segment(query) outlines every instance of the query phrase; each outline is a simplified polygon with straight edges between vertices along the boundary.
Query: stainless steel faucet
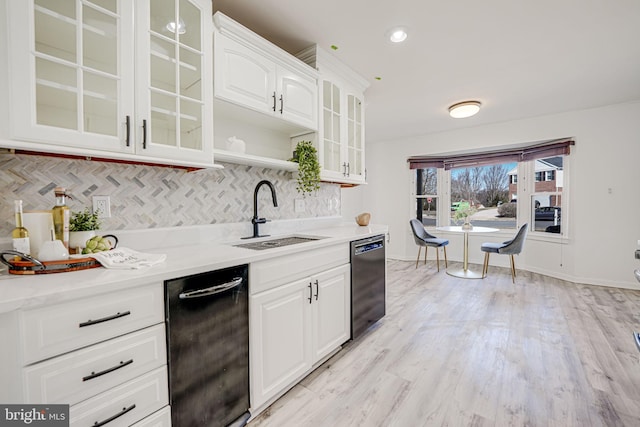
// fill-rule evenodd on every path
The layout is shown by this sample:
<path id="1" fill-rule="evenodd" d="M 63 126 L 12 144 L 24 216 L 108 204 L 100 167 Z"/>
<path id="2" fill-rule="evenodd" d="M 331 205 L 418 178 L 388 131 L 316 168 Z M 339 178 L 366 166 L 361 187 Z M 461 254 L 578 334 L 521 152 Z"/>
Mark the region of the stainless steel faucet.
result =
<path id="1" fill-rule="evenodd" d="M 261 186 L 266 185 L 270 188 L 274 207 L 278 207 L 276 192 L 274 185 L 270 181 L 266 180 L 261 180 L 256 186 L 254 192 L 254 214 L 251 220 L 253 227 L 253 236 L 245 237 L 245 239 L 248 238 L 265 237 L 269 235 L 259 235 L 259 224 L 267 223 L 267 219 L 263 218 L 259 218 L 258 211 L 258 193 Z"/>

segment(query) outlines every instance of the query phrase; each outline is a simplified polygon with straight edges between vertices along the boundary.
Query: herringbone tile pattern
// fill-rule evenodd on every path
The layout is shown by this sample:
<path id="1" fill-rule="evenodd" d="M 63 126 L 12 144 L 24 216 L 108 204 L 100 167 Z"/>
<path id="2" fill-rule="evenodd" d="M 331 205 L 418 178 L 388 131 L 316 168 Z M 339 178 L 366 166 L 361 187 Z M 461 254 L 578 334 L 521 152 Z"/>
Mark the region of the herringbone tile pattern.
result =
<path id="1" fill-rule="evenodd" d="M 225 170 L 203 170 L 192 172 L 171 168 L 67 159 L 28 155 L 0 154 L 0 236 L 7 236 L 14 226 L 13 200 L 22 198 L 25 210 L 50 209 L 54 203 L 53 188 L 59 185 L 70 189 L 74 197 L 68 204 L 73 211 L 81 210 L 86 206 L 91 206 L 93 195 L 110 195 L 112 217 L 104 220 L 102 228 L 106 230 L 135 229 L 249 221 L 253 213 L 253 194 L 255 186 L 262 179 L 269 179 L 276 187 L 279 207 L 273 208 L 269 189 L 263 187 L 259 194 L 260 216 L 272 219 L 289 219 L 340 215 L 340 190 L 338 185 L 322 183 L 319 192 L 305 198 L 305 213 L 294 213 L 294 200 L 303 197 L 296 191 L 296 183 L 290 172 L 242 165 L 224 164 Z"/>

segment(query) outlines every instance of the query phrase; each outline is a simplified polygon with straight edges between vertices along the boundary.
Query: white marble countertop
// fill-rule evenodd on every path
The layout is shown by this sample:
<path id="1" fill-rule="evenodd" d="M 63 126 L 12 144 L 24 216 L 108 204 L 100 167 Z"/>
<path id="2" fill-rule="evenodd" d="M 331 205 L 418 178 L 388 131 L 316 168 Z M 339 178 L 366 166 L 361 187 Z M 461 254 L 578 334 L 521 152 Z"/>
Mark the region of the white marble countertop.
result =
<path id="1" fill-rule="evenodd" d="M 226 241 L 203 241 L 205 233 L 199 232 L 197 227 L 191 228 L 195 243 L 179 242 L 172 246 L 167 245 L 167 237 L 171 230 L 145 231 L 144 245 L 135 245 L 136 238 L 131 237 L 122 239 L 127 245 L 120 245 L 144 252 L 167 254 L 167 261 L 145 269 L 131 270 L 118 270 L 101 268 L 70 272 L 33 275 L 13 275 L 3 271 L 0 275 L 0 314 L 18 309 L 34 307 L 114 291 L 121 289 L 137 286 L 248 263 L 336 244 L 387 233 L 389 227 L 382 225 L 359 226 L 353 223 L 336 223 L 335 221 L 322 224 L 321 228 L 303 228 L 298 231 L 293 231 L 290 226 L 281 233 L 272 232 L 272 236 L 265 239 L 288 235 L 311 236 L 323 237 L 318 240 L 283 247 L 264 250 L 256 250 L 234 247 L 233 243 L 245 243 L 253 240 L 240 240 L 241 233 L 228 233 Z M 184 230 L 177 229 L 180 235 L 184 236 Z"/>

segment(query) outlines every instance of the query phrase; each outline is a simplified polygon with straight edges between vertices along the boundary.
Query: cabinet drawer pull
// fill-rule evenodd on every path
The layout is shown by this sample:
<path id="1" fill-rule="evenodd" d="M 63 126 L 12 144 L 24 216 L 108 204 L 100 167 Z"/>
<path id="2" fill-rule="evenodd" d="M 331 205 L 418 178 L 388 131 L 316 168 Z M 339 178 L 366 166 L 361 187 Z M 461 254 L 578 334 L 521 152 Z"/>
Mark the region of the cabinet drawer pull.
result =
<path id="1" fill-rule="evenodd" d="M 147 120 L 145 119 L 144 118 L 142 122 L 143 137 L 142 148 L 144 149 L 148 148 L 146 147 L 147 137 Z"/>
<path id="2" fill-rule="evenodd" d="M 283 95 L 280 95 L 280 99 L 279 97 L 280 103 L 280 114 L 283 114 Z"/>
<path id="3" fill-rule="evenodd" d="M 105 322 L 126 316 L 131 314 L 131 312 L 130 311 L 126 311 L 121 313 L 119 312 L 114 315 L 94 320 L 89 320 L 85 322 L 79 324 L 79 327 L 84 327 L 93 325 Z"/>
<path id="4" fill-rule="evenodd" d="M 130 145 L 130 117 L 128 114 L 126 117 L 126 146 L 129 147 Z"/>
<path id="5" fill-rule="evenodd" d="M 319 290 L 319 282 L 320 281 L 316 280 L 315 281 L 316 290 L 315 299 L 318 300 Z"/>
<path id="6" fill-rule="evenodd" d="M 127 408 L 123 408 L 122 411 L 116 414 L 105 420 L 101 421 L 96 421 L 93 425 L 92 427 L 98 427 L 103 426 L 112 421 L 124 415 L 134 409 L 136 407 L 135 403 Z"/>
<path id="7" fill-rule="evenodd" d="M 274 91 L 272 96 L 273 98 L 273 110 L 275 113 L 276 109 L 276 92 Z"/>
<path id="8" fill-rule="evenodd" d="M 82 378 L 83 381 L 87 381 L 117 370 L 133 363 L 133 359 L 131 359 L 125 362 L 121 361 L 120 364 L 102 371 L 98 372 L 93 372 L 89 375 Z"/>

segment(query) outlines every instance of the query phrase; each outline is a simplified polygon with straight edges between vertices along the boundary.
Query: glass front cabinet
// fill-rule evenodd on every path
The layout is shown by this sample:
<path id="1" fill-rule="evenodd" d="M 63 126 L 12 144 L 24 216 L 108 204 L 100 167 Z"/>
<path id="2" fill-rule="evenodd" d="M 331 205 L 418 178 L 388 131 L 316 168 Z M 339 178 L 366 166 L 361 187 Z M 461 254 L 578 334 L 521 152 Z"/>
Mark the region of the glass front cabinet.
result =
<path id="1" fill-rule="evenodd" d="M 319 83 L 321 96 L 320 103 L 320 121 L 317 141 L 317 145 L 321 167 L 321 176 L 323 180 L 349 184 L 359 184 L 366 183 L 364 124 L 364 92 L 369 83 L 329 54 L 316 46 L 303 51 L 299 55 L 300 59 L 317 68 L 320 74 Z"/>
<path id="2" fill-rule="evenodd" d="M 60 151 L 70 153 L 141 160 L 166 159 L 169 163 L 192 162 L 213 165 L 212 136 L 212 81 L 202 76 L 210 76 L 212 59 L 211 25 L 211 1 L 202 0 L 9 0 L 9 28 L 11 100 L 11 139 L 42 144 L 42 151 Z"/>

